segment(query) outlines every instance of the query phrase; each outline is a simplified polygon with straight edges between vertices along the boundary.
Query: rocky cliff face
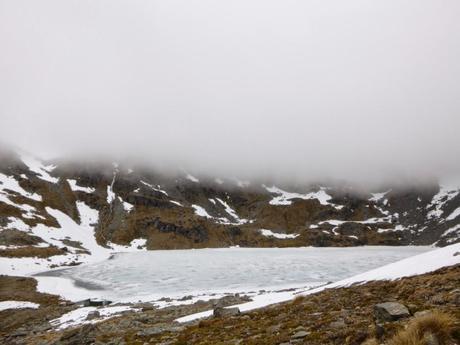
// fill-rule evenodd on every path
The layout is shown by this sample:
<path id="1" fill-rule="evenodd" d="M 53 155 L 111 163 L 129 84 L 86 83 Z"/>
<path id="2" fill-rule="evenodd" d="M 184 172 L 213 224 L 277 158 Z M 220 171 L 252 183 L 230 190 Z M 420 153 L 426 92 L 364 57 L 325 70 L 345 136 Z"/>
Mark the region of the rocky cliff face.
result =
<path id="1" fill-rule="evenodd" d="M 460 241 L 460 185 L 435 184 L 422 187 L 398 188 L 356 193 L 349 188 L 323 185 L 297 186 L 285 186 L 226 179 L 208 179 L 198 178 L 186 173 L 166 174 L 147 169 L 113 164 L 88 165 L 76 163 L 56 163 L 50 165 L 27 155 L 4 151 L 0 155 L 0 256 L 15 256 L 21 247 L 30 246 L 43 253 L 61 251 L 73 254 L 92 252 L 74 234 L 92 229 L 98 245 L 104 247 L 135 244 L 148 249 L 160 249 L 247 246 L 253 247 L 328 246 L 435 244 L 441 246 Z M 65 237 L 55 237 L 59 228 L 68 232 Z"/>

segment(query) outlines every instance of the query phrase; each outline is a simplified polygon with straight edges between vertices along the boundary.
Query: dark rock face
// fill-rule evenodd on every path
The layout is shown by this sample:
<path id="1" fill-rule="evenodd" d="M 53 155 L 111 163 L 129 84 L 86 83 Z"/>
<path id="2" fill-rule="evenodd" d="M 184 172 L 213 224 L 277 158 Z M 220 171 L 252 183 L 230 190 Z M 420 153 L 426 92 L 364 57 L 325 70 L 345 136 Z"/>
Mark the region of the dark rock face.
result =
<path id="1" fill-rule="evenodd" d="M 410 316 L 410 313 L 406 306 L 400 303 L 394 302 L 384 302 L 386 303 L 381 303 L 374 306 L 374 316 L 378 324 L 379 323 L 391 321 L 395 321 L 402 318 Z"/>
<path id="2" fill-rule="evenodd" d="M 135 195 L 131 194 L 127 196 L 127 202 L 128 202 L 134 205 L 137 205 L 147 207 L 162 208 L 166 209 L 171 208 L 174 206 L 167 200 L 162 200 L 164 195 L 159 192 L 155 192 L 157 193 L 151 193 L 154 195 Z"/>
<path id="3" fill-rule="evenodd" d="M 97 300 L 87 299 L 76 303 L 84 307 L 90 307 L 90 306 L 94 307 L 105 306 L 109 305 L 113 302 L 106 300 Z"/>
<path id="4" fill-rule="evenodd" d="M 157 229 L 161 232 L 166 233 L 173 233 L 178 235 L 183 236 L 194 241 L 195 243 L 199 243 L 204 242 L 208 239 L 208 234 L 205 228 L 200 226 L 196 226 L 192 228 L 186 228 L 170 223 L 161 222 L 159 218 L 157 218 L 152 221 L 148 221 L 146 225 L 155 227 Z"/>

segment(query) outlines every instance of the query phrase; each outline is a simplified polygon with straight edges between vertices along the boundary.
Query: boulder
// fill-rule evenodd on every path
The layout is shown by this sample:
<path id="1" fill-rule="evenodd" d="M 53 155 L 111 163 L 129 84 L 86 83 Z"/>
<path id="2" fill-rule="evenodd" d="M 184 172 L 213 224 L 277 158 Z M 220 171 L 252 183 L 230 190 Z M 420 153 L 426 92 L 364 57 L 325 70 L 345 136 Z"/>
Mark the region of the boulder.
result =
<path id="1" fill-rule="evenodd" d="M 216 317 L 225 317 L 239 315 L 240 313 L 240 312 L 239 308 L 235 307 L 230 308 L 216 307 L 213 311 L 213 316 Z"/>
<path id="2" fill-rule="evenodd" d="M 381 322 L 394 321 L 405 317 L 409 317 L 410 313 L 406 306 L 400 303 L 396 302 L 386 302 L 384 303 L 376 304 L 374 307 L 374 317 L 377 322 Z"/>
<path id="3" fill-rule="evenodd" d="M 102 306 L 106 306 L 112 303 L 111 301 L 106 300 L 91 299 L 87 299 L 75 303 L 84 307 L 95 306 L 95 307 Z"/>
<path id="4" fill-rule="evenodd" d="M 93 311 L 91 312 L 87 315 L 86 320 L 93 320 L 99 318 L 101 316 L 99 312 L 97 311 Z"/>

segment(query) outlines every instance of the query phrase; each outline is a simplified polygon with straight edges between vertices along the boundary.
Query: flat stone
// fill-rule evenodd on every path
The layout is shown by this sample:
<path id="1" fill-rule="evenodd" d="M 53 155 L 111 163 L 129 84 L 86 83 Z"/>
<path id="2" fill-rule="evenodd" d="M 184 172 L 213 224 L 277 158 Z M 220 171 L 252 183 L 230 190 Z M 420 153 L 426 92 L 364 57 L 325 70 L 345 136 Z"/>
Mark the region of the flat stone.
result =
<path id="1" fill-rule="evenodd" d="M 377 322 L 394 321 L 405 317 L 409 317 L 410 313 L 406 306 L 400 303 L 396 302 L 384 302 L 386 303 L 381 303 L 374 306 L 374 315 Z"/>
<path id="2" fill-rule="evenodd" d="M 161 327 L 150 327 L 152 328 L 147 328 L 139 331 L 138 330 L 137 335 L 141 337 L 146 337 L 156 335 L 161 333 L 165 330 Z"/>
<path id="3" fill-rule="evenodd" d="M 291 339 L 300 339 L 305 337 L 309 335 L 311 333 L 309 332 L 303 331 L 300 331 L 296 332 L 293 336 L 292 334 Z"/>

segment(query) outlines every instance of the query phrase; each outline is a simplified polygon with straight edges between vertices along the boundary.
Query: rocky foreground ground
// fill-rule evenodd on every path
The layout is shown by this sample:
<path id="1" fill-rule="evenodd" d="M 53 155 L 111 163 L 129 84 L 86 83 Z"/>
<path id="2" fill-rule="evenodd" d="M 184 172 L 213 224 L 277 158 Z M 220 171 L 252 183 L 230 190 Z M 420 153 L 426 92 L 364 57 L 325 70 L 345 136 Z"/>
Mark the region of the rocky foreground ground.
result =
<path id="1" fill-rule="evenodd" d="M 242 297 L 236 296 L 190 305 L 157 309 L 148 304 L 138 305 L 138 309 L 99 323 L 91 323 L 61 330 L 53 328 L 49 321 L 75 308 L 75 304 L 61 300 L 56 296 L 36 292 L 36 281 L 32 278 L 1 276 L 0 281 L 0 301 L 11 300 L 29 301 L 41 304 L 38 309 L 11 309 L 0 312 L 0 343 L 5 344 L 203 344 L 342 344 L 436 345 L 460 343 L 460 264 L 427 274 L 393 281 L 377 281 L 345 288 L 329 289 L 315 294 L 297 298 L 291 301 L 244 313 L 235 311 L 222 314 L 220 307 L 241 303 Z M 205 310 L 215 307 L 216 316 L 187 324 L 180 324 L 173 321 L 178 317 Z"/>

